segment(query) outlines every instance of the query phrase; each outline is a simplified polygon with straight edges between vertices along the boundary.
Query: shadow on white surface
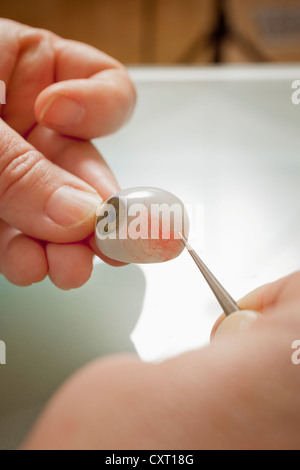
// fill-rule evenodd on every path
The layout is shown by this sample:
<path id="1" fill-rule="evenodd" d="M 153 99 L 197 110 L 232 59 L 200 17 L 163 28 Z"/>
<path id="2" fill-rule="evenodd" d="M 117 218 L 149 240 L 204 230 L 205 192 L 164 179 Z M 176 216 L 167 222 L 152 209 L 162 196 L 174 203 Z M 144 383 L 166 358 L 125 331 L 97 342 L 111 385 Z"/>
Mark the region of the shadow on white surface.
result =
<path id="1" fill-rule="evenodd" d="M 24 289 L 13 286 L 2 278 L 0 282 L 0 328 L 1 336 L 5 341 L 7 349 L 7 365 L 0 367 L 1 386 L 0 391 L 0 448 L 15 447 L 28 431 L 36 414 L 34 410 L 39 409 L 41 403 L 45 403 L 59 386 L 74 372 L 91 361 L 105 355 L 126 352 L 135 352 L 130 336 L 142 311 L 146 286 L 142 270 L 136 266 L 130 266 L 118 269 L 102 264 L 98 264 L 89 283 L 78 291 L 62 292 L 46 281 L 39 285 Z M 20 428 L 15 426 L 20 416 Z"/>

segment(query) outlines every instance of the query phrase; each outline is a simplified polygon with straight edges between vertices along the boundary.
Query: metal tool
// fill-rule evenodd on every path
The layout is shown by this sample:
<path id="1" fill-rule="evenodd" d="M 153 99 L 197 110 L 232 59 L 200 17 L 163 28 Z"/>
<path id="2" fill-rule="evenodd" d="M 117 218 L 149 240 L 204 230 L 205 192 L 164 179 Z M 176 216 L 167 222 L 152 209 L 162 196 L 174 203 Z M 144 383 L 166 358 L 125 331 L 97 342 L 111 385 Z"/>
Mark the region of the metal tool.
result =
<path id="1" fill-rule="evenodd" d="M 210 271 L 191 246 L 182 234 L 179 234 L 185 246 L 189 252 L 192 258 L 203 275 L 210 287 L 226 315 L 227 316 L 240 310 L 238 306 L 234 300 L 230 295 Z"/>

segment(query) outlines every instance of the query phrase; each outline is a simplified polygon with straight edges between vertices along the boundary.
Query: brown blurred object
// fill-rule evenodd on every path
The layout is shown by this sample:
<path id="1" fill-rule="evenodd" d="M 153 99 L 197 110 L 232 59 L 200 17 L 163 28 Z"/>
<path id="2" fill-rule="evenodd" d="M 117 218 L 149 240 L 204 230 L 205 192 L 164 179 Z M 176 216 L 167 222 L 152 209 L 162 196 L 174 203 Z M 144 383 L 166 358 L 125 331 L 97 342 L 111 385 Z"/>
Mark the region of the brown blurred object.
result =
<path id="1" fill-rule="evenodd" d="M 213 0 L 159 0 L 157 4 L 156 33 L 156 60 L 160 63 L 198 63 L 213 62 L 215 55 L 215 48 L 211 38 L 213 33 L 217 27 L 218 19 L 217 3 Z"/>
<path id="2" fill-rule="evenodd" d="M 300 0 L 224 0 L 224 14 L 226 23 L 228 30 L 227 36 L 222 43 L 222 49 L 220 59 L 225 62 L 296 62 L 300 61 Z"/>
<path id="3" fill-rule="evenodd" d="M 142 27 L 142 0 L 31 0 L 27 1 L 21 0 L 1 0 L 0 15 L 28 25 L 49 30 L 63 37 L 76 40 L 90 44 L 102 50 L 126 63 L 135 63 L 140 61 L 141 57 L 140 47 Z"/>
<path id="4" fill-rule="evenodd" d="M 209 37 L 216 24 L 217 18 L 214 0 L 66 0 L 1 0 L 0 15 L 22 23 L 50 30 L 61 36 L 85 42 L 98 48 L 115 57 L 125 63 L 162 63 L 169 64 L 179 62 L 192 62 L 204 63 L 214 60 L 214 47 L 209 41 Z"/>
<path id="5" fill-rule="evenodd" d="M 127 64 L 198 64 L 226 62 L 291 62 L 300 61 L 300 0 L 84 0 L 1 0 L 0 15 L 30 25 L 50 30 L 61 36 L 91 44 Z"/>

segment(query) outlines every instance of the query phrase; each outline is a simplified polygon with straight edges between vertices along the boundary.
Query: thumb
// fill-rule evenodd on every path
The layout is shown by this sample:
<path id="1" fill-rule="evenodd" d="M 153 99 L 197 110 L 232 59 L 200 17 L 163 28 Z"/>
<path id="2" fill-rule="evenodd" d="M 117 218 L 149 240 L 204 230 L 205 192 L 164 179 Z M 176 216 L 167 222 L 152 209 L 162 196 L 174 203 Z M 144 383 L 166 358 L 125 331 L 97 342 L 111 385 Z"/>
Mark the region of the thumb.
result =
<path id="1" fill-rule="evenodd" d="M 76 177 L 58 167 L 49 161 L 0 118 L 0 218 L 10 225 L 30 236 L 39 239 L 59 243 L 65 243 L 79 241 L 89 236 L 93 232 L 96 210 L 102 200 L 95 190 L 90 186 Z"/>
<path id="2" fill-rule="evenodd" d="M 222 322 L 218 321 L 213 330 L 212 335 L 212 341 L 219 338 L 227 336 L 231 334 L 237 334 L 244 331 L 248 330 L 255 323 L 256 323 L 261 316 L 258 312 L 247 310 L 249 311 L 239 311 L 228 316 Z"/>

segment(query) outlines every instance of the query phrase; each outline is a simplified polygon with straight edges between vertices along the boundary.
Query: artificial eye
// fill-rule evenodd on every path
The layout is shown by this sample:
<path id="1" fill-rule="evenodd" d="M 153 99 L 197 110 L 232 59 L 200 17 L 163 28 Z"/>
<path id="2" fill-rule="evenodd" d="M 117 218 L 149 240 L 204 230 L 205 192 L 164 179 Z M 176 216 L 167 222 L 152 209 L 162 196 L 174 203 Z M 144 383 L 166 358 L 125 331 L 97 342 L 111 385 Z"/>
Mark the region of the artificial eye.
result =
<path id="1" fill-rule="evenodd" d="M 107 257 L 116 261 L 127 263 L 143 264 L 165 262 L 178 257 L 184 249 L 181 234 L 188 240 L 189 230 L 189 220 L 184 204 L 174 195 L 162 189 L 141 187 L 124 190 L 107 200 L 98 210 L 95 231 L 98 248 Z"/>

